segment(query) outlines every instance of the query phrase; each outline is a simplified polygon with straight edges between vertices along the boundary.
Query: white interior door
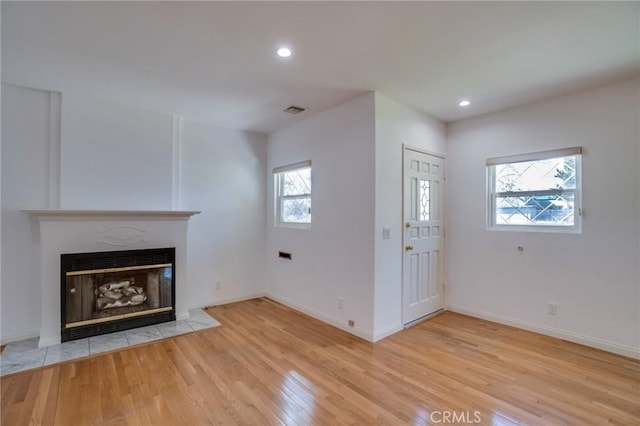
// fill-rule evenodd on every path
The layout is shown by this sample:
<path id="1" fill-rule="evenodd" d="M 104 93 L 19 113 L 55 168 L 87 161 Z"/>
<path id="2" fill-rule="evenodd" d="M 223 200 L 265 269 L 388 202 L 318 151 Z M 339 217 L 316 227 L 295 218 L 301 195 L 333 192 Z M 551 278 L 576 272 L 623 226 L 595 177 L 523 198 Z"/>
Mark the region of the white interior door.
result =
<path id="1" fill-rule="evenodd" d="M 443 158 L 405 148 L 403 159 L 404 176 L 403 183 L 404 190 L 403 209 L 404 220 L 403 293 L 403 323 L 408 324 L 444 308 L 444 285 L 443 281 L 444 247 L 443 228 L 442 224 L 444 192 L 444 163 Z"/>

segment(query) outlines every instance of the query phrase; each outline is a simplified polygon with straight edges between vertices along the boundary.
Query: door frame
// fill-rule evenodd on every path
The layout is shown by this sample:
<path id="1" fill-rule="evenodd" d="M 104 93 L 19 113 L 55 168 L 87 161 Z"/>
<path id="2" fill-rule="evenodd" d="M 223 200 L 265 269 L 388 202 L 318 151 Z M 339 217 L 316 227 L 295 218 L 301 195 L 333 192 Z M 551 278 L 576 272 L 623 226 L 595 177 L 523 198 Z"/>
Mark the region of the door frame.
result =
<path id="1" fill-rule="evenodd" d="M 405 213 L 404 209 L 405 203 L 405 185 L 404 172 L 406 151 L 409 150 L 420 153 L 437 157 L 442 159 L 445 166 L 442 180 L 443 190 L 444 191 L 442 203 L 442 222 L 443 232 L 442 236 L 443 244 L 443 288 L 442 290 L 443 304 L 442 312 L 447 310 L 447 298 L 448 276 L 447 272 L 448 268 L 447 243 L 446 230 L 447 232 L 447 217 L 446 213 L 447 195 L 447 187 L 446 183 L 447 167 L 445 154 L 439 153 L 403 143 L 402 146 L 401 171 L 401 208 L 400 229 L 402 230 L 401 247 L 400 245 L 401 267 L 401 323 L 405 329 L 407 325 L 404 324 L 404 315 L 405 311 L 404 296 L 405 271 L 404 264 L 404 248 L 406 244 L 404 228 L 405 218 Z M 414 325 L 439 314 L 440 310 L 411 322 L 408 326 Z"/>

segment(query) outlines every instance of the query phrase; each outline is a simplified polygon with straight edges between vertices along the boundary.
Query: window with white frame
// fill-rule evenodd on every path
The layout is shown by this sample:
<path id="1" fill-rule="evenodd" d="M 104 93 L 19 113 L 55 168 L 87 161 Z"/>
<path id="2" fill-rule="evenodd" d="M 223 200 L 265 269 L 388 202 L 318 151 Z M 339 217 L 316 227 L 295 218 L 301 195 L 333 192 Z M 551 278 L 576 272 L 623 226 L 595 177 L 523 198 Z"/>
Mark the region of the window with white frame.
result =
<path id="1" fill-rule="evenodd" d="M 567 232 L 579 232 L 581 213 L 581 147 L 575 147 L 535 153 L 488 159 L 486 163 L 488 184 L 488 226 L 492 229 L 529 230 Z"/>
<path id="2" fill-rule="evenodd" d="M 300 227 L 309 227 L 311 223 L 311 160 L 276 168 L 273 170 L 274 176 L 275 212 L 275 221 L 276 225 Z"/>

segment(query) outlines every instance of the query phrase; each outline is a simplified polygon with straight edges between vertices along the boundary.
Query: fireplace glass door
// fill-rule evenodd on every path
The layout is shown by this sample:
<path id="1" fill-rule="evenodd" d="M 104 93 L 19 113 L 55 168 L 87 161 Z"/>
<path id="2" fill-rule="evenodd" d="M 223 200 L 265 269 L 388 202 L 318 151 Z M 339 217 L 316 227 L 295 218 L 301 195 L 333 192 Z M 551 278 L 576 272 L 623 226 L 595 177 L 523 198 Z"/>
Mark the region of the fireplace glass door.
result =
<path id="1" fill-rule="evenodd" d="M 167 321 L 175 320 L 175 281 L 174 272 L 175 248 L 128 251 L 72 254 L 62 256 L 62 337 L 63 341 Z"/>
<path id="2" fill-rule="evenodd" d="M 170 311 L 173 304 L 171 298 L 172 264 L 159 264 L 116 268 L 67 272 L 66 283 L 67 288 L 66 321 L 66 326 L 71 327 L 112 320 L 116 318 L 122 318 L 166 311 Z"/>

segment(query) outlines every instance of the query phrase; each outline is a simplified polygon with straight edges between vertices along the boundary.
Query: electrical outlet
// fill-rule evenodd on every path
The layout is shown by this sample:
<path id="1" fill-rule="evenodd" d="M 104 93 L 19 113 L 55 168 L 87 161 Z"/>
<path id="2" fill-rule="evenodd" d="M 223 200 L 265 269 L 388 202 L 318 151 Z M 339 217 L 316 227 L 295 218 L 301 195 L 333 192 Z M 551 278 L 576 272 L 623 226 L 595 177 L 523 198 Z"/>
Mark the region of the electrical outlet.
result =
<path id="1" fill-rule="evenodd" d="M 355 325 L 355 321 L 353 320 L 348 320 L 348 324 L 350 327 L 354 327 Z"/>
<path id="2" fill-rule="evenodd" d="M 217 290 L 221 290 L 222 285 L 220 281 L 216 281 L 215 285 L 215 289 Z"/>
<path id="3" fill-rule="evenodd" d="M 547 307 L 547 313 L 550 315 L 557 315 L 557 304 L 555 303 L 549 303 Z"/>
<path id="4" fill-rule="evenodd" d="M 342 310 L 343 308 L 344 302 L 343 298 L 338 298 L 337 301 L 337 305 L 339 310 Z"/>

